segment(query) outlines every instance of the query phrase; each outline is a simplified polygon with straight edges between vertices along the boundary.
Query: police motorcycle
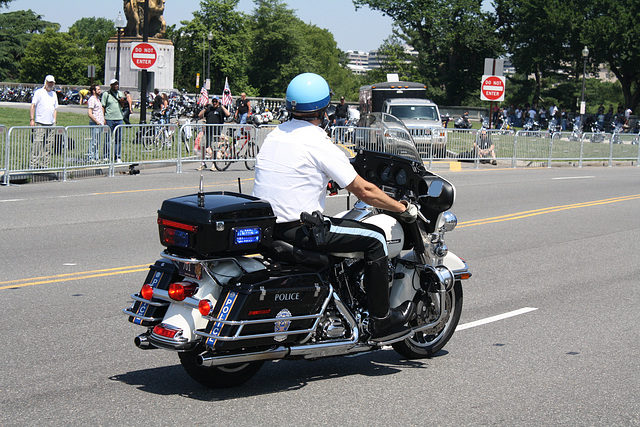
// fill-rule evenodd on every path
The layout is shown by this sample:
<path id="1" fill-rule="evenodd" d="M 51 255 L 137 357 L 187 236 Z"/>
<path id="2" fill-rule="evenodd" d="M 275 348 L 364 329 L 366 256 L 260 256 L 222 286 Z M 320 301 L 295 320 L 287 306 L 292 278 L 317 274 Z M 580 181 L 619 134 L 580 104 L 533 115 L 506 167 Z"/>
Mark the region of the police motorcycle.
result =
<path id="1" fill-rule="evenodd" d="M 462 281 L 472 276 L 466 262 L 451 252 L 445 243 L 445 235 L 456 227 L 457 219 L 450 211 L 455 199 L 455 186 L 426 169 L 409 135 L 407 139 L 383 140 L 377 151 L 359 148 L 351 161 L 358 173 L 397 200 L 407 200 L 419 207 L 418 219 L 412 223 L 400 222 L 396 214 L 379 210 L 359 201 L 349 210 L 336 215 L 376 225 L 385 231 L 389 255 L 389 287 L 391 308 L 411 299 L 415 305 L 415 312 L 403 332 L 388 339 L 371 340 L 363 281 L 364 263 L 361 253 L 322 253 L 299 248 L 271 238 L 276 219 L 268 202 L 244 194 L 226 191 L 204 192 L 201 178 L 198 193 L 164 200 L 158 214 L 159 238 L 165 249 L 150 270 L 139 292 L 132 295 L 133 305 L 123 310 L 130 322 L 146 329 L 133 340 L 140 349 L 164 349 L 175 351 L 188 375 L 204 386 L 218 388 L 238 386 L 251 378 L 266 361 L 282 359 L 315 359 L 374 351 L 390 345 L 405 358 L 428 358 L 440 351 L 453 335 L 461 314 L 463 298 Z M 310 234 L 322 235 L 324 222 L 318 214 L 302 214 L 301 221 Z"/>

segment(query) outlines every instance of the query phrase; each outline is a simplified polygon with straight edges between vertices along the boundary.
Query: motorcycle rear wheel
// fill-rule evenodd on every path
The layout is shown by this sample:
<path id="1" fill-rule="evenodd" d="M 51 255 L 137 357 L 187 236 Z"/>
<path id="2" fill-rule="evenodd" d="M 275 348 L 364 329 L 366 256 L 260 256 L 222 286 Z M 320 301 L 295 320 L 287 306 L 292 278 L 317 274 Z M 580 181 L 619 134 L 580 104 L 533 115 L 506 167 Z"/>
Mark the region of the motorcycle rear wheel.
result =
<path id="1" fill-rule="evenodd" d="M 178 353 L 181 364 L 190 377 L 203 386 L 217 389 L 235 387 L 244 383 L 254 376 L 264 363 L 264 361 L 259 361 L 229 365 L 208 367 L 198 366 L 196 363 L 196 357 L 199 353 L 195 351 L 183 352 Z"/>
<path id="2" fill-rule="evenodd" d="M 437 333 L 427 335 L 421 332 L 416 333 L 411 337 L 402 341 L 392 344 L 394 350 L 403 356 L 412 359 L 432 357 L 443 348 L 452 336 L 458 324 L 462 310 L 463 294 L 461 281 L 457 280 L 452 288 L 446 295 L 446 309 L 450 314 L 445 324 Z M 416 318 L 411 324 L 415 327 L 418 323 Z"/>

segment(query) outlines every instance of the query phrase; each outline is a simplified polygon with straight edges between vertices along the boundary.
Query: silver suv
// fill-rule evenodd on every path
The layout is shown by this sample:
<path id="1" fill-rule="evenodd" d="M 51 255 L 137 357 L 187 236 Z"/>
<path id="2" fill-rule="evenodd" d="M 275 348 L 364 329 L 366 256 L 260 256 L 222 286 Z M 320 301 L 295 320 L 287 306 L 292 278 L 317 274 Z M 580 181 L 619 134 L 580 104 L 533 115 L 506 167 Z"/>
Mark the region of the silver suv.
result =
<path id="1" fill-rule="evenodd" d="M 396 117 L 401 120 L 411 133 L 420 154 L 424 157 L 446 157 L 446 132 L 442 124 L 438 107 L 436 104 L 429 100 L 412 98 L 385 99 L 383 106 L 383 111 Z"/>

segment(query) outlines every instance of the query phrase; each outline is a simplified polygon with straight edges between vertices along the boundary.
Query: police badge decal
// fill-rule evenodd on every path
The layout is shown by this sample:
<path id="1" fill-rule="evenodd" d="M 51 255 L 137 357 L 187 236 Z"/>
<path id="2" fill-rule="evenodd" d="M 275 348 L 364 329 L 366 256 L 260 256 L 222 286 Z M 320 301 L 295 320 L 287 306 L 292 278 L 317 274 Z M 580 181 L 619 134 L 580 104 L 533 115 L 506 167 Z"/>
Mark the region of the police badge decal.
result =
<path id="1" fill-rule="evenodd" d="M 287 332 L 290 326 L 291 322 L 290 320 L 281 320 L 274 322 L 275 325 L 274 330 L 276 333 L 283 332 Z M 290 311 L 284 307 L 275 317 L 278 319 L 290 318 L 292 316 Z M 274 336 L 274 340 L 278 342 L 284 341 L 287 337 L 287 335 L 278 335 Z"/>

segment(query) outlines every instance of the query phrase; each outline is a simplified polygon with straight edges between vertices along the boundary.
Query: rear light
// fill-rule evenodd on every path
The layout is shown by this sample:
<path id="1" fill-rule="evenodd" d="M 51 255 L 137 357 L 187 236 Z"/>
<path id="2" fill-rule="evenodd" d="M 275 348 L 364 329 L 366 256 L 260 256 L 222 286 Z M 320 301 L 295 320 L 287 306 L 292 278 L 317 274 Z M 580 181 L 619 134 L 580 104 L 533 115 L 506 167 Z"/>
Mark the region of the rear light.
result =
<path id="1" fill-rule="evenodd" d="M 145 300 L 151 300 L 153 296 L 153 287 L 148 284 L 144 284 L 141 289 L 140 294 Z"/>
<path id="2" fill-rule="evenodd" d="M 177 246 L 186 248 L 190 247 L 191 240 L 198 231 L 198 226 L 186 224 L 161 218 L 157 218 L 157 222 L 159 226 L 161 243 L 165 246 Z"/>
<path id="3" fill-rule="evenodd" d="M 168 290 L 168 294 L 171 299 L 178 301 L 182 301 L 186 298 L 191 296 L 195 294 L 198 288 L 196 284 L 191 282 L 176 282 L 170 284 Z"/>
<path id="4" fill-rule="evenodd" d="M 178 222 L 160 218 L 158 218 L 157 221 L 158 225 L 162 226 L 169 227 L 194 233 L 197 233 L 198 229 L 198 225 L 190 225 Z"/>
<path id="5" fill-rule="evenodd" d="M 204 299 L 200 301 L 198 305 L 198 309 L 201 315 L 204 316 L 209 316 L 213 310 L 213 306 L 211 302 L 211 301 Z"/>
<path id="6" fill-rule="evenodd" d="M 269 314 L 271 310 L 272 309 L 261 309 L 263 310 L 259 310 L 249 311 L 248 314 L 249 316 L 258 315 L 262 315 Z"/>
<path id="7" fill-rule="evenodd" d="M 181 335 L 182 331 L 183 330 L 176 328 L 174 328 L 164 324 L 159 324 L 154 327 L 153 332 L 155 334 L 163 337 L 170 338 L 174 338 L 180 333 Z"/>

